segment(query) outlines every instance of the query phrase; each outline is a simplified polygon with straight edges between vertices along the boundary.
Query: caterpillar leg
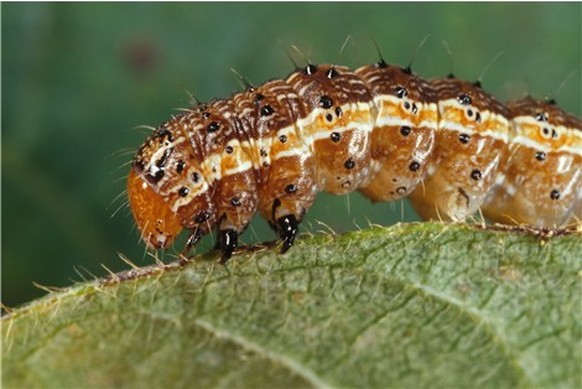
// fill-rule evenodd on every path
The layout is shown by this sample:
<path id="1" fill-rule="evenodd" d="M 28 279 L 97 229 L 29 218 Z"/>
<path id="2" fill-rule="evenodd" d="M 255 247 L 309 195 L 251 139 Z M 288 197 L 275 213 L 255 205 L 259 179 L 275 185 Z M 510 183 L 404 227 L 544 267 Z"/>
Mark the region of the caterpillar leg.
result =
<path id="1" fill-rule="evenodd" d="M 282 243 L 281 254 L 287 252 L 293 245 L 297 235 L 299 223 L 294 215 L 291 214 L 277 219 L 277 231 Z"/>
<path id="2" fill-rule="evenodd" d="M 238 239 L 239 233 L 234 229 L 226 229 L 221 231 L 220 229 L 217 243 L 216 248 L 222 252 L 222 256 L 221 263 L 226 263 L 231 256 L 233 252 L 236 248 L 238 243 Z"/>

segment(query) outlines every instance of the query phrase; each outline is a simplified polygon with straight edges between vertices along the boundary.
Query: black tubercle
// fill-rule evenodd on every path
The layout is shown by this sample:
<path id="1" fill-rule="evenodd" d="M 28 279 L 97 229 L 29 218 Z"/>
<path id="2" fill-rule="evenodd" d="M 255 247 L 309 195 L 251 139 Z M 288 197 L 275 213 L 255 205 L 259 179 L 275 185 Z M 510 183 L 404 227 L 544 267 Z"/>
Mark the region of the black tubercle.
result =
<path id="1" fill-rule="evenodd" d="M 260 110 L 260 115 L 264 117 L 273 114 L 274 110 L 273 109 L 270 105 L 264 105 Z"/>
<path id="2" fill-rule="evenodd" d="M 465 94 L 462 94 L 457 97 L 457 98 L 460 104 L 465 105 L 470 105 L 472 101 L 470 96 L 469 96 Z"/>
<path id="3" fill-rule="evenodd" d="M 332 79 L 338 76 L 339 74 L 335 68 L 333 67 L 332 67 L 327 71 L 326 76 L 327 78 Z"/>
<path id="4" fill-rule="evenodd" d="M 282 241 L 282 245 L 281 252 L 282 254 L 288 251 L 293 245 L 297 235 L 298 229 L 298 221 L 294 215 L 288 215 L 283 217 L 282 217 L 277 220 L 277 229 L 280 237 Z"/>
<path id="5" fill-rule="evenodd" d="M 402 67 L 401 70 L 405 73 L 409 75 L 413 74 L 412 73 L 411 67 L 409 66 L 405 66 L 407 67 Z"/>
<path id="6" fill-rule="evenodd" d="M 327 95 L 322 95 L 319 100 L 319 104 L 322 108 L 327 109 L 331 108 L 333 105 L 333 100 Z"/>
<path id="7" fill-rule="evenodd" d="M 317 72 L 317 66 L 312 64 L 309 64 L 305 67 L 304 72 L 305 74 L 310 75 L 315 74 L 313 73 Z"/>
<path id="8" fill-rule="evenodd" d="M 232 254 L 236 248 L 238 243 L 238 232 L 233 229 L 220 230 L 217 244 L 217 248 L 222 252 L 222 256 L 221 263 L 226 263 L 228 259 L 232 256 Z"/>
<path id="9" fill-rule="evenodd" d="M 412 131 L 411 127 L 407 126 L 402 126 L 400 129 L 400 131 L 401 135 L 406 137 L 406 136 L 410 135 L 411 131 Z"/>
<path id="10" fill-rule="evenodd" d="M 208 133 L 212 133 L 218 131 L 220 127 L 220 125 L 218 122 L 212 121 L 207 127 L 207 131 Z"/>
<path id="11" fill-rule="evenodd" d="M 408 92 L 406 88 L 399 86 L 395 88 L 395 92 L 398 98 L 403 98 L 407 96 L 408 94 Z"/>

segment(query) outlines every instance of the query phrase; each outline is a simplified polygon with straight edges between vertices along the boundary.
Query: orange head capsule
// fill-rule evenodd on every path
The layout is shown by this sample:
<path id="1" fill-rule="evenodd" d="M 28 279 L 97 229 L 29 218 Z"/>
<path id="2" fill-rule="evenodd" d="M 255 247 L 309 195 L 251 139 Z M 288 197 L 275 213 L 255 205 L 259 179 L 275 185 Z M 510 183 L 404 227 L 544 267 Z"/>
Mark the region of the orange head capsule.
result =
<path id="1" fill-rule="evenodd" d="M 132 168 L 129 174 L 127 187 L 128 193 L 129 203 L 142 238 L 150 248 L 160 248 L 165 247 L 171 243 L 176 235 L 182 230 L 182 226 L 177 214 L 171 210 L 170 206 L 166 202 L 163 196 L 154 191 L 146 181 Z"/>
<path id="2" fill-rule="evenodd" d="M 193 237 L 199 238 L 210 230 L 216 221 L 214 206 L 212 200 L 212 192 L 201 163 L 204 159 L 200 153 L 197 139 L 192 139 L 183 129 L 187 124 L 196 128 L 197 121 L 193 119 L 193 114 L 175 117 L 154 131 L 137 152 L 128 179 L 128 192 L 129 202 L 137 225 L 143 239 L 152 248 L 161 248 L 170 245 L 183 228 L 191 229 Z"/>

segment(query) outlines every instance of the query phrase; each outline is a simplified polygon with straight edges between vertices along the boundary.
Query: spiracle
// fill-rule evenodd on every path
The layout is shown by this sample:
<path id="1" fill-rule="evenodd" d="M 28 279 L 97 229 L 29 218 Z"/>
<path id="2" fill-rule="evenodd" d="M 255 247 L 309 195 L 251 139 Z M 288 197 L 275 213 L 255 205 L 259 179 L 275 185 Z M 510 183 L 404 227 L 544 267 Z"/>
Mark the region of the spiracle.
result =
<path id="1" fill-rule="evenodd" d="M 353 70 L 343 66 L 310 64 L 293 72 L 285 79 L 277 79 L 222 99 L 201 103 L 161 124 L 137 151 L 128 178 L 129 203 L 142 238 L 152 248 L 167 247 L 184 228 L 190 231 L 185 253 L 214 228 L 218 230 L 218 245 L 225 260 L 231 256 L 241 234 L 258 211 L 279 234 L 283 253 L 293 245 L 300 223 L 321 190 L 341 195 L 357 190 L 372 201 L 390 201 L 407 196 L 421 218 L 463 221 L 479 210 L 490 220 L 510 224 L 524 224 L 536 227 L 551 227 L 580 222 L 582 218 L 582 120 L 560 109 L 553 101 L 543 101 L 530 98 L 504 104 L 483 90 L 480 84 L 449 77 L 427 81 L 404 68 L 380 62 Z"/>

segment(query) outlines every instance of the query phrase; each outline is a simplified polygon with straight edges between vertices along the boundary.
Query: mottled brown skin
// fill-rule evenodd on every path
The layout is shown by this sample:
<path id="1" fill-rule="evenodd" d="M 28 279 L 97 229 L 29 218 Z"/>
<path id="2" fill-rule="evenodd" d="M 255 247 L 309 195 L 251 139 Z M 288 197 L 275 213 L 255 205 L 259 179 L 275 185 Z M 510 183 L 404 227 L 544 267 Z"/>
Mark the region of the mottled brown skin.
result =
<path id="1" fill-rule="evenodd" d="M 356 74 L 362 78 L 370 90 L 378 111 L 376 124 L 371 135 L 371 143 L 372 173 L 369 180 L 359 189 L 362 194 L 373 201 L 391 201 L 406 196 L 420 184 L 425 175 L 434 145 L 435 132 L 437 123 L 436 96 L 431 84 L 421 79 L 406 69 L 381 63 L 374 65 L 367 65 L 356 70 Z M 410 121 L 411 125 L 405 124 L 385 125 L 379 124 L 382 117 L 396 118 L 402 121 Z M 395 96 L 397 103 L 382 100 L 386 96 Z"/>
<path id="2" fill-rule="evenodd" d="M 455 79 L 444 79 L 428 83 L 401 68 L 380 64 L 365 66 L 354 72 L 344 67 L 328 65 L 309 65 L 292 73 L 286 80 L 275 80 L 224 99 L 201 104 L 167 121 L 154 131 L 137 152 L 128 179 L 128 196 L 135 219 L 143 239 L 153 248 L 167 247 L 184 227 L 191 232 L 184 254 L 205 234 L 218 228 L 218 245 L 226 260 L 236 247 L 238 238 L 258 210 L 280 235 L 283 252 L 293 245 L 299 224 L 321 190 L 339 194 L 359 189 L 373 201 L 387 201 L 411 194 L 413 205 L 424 218 L 463 220 L 479 208 L 489 193 L 489 201 L 485 208 L 491 219 L 545 226 L 561 224 L 569 218 L 578 222 L 582 219 L 581 121 L 555 108 L 528 101 L 511 104 L 511 111 L 475 85 Z M 565 126 L 554 140 L 535 135 L 544 127 L 529 133 L 530 140 L 542 141 L 554 148 L 540 162 L 536 151 L 516 141 L 507 146 L 510 128 L 507 119 L 510 111 L 516 128 L 520 117 L 537 114 L 542 107 L 552 126 Z M 554 188 L 559 190 L 558 198 L 547 199 Z"/>
<path id="3" fill-rule="evenodd" d="M 433 81 L 439 103 L 439 126 L 436 136 L 436 141 L 428 175 L 423 184 L 412 193 L 410 199 L 415 210 L 425 219 L 434 219 L 463 221 L 479 209 L 493 185 L 502 158 L 505 142 L 483 133 L 489 129 L 497 133 L 508 135 L 509 129 L 507 122 L 503 123 L 492 122 L 489 118 L 489 112 L 499 115 L 503 118 L 507 117 L 507 109 L 493 97 L 487 94 L 477 85 L 452 78 L 446 78 Z M 445 106 L 445 103 L 453 99 L 460 102 L 460 107 Z M 449 127 L 449 121 L 461 125 L 459 131 Z"/>
<path id="4" fill-rule="evenodd" d="M 306 106 L 308 113 L 318 109 L 323 110 L 308 128 L 303 129 L 305 135 L 312 136 L 323 133 L 326 137 L 314 141 L 313 146 L 317 169 L 319 186 L 328 192 L 335 194 L 344 194 L 355 190 L 368 178 L 370 167 L 370 150 L 369 132 L 373 125 L 375 117 L 369 91 L 363 81 L 352 71 L 345 67 L 328 65 L 310 65 L 305 69 L 292 73 L 286 81 L 295 89 Z M 332 136 L 336 128 L 347 127 L 346 131 L 341 132 L 339 137 Z M 360 109 L 356 104 L 364 104 L 364 110 Z"/>
<path id="5" fill-rule="evenodd" d="M 483 209 L 485 215 L 493 221 L 512 224 L 526 224 L 539 227 L 548 227 L 561 226 L 569 221 L 579 224 L 581 218 L 579 206 L 582 183 L 582 157 L 578 154 L 558 149 L 562 146 L 568 145 L 582 150 L 581 121 L 552 104 L 542 101 L 528 98 L 508 104 L 509 116 L 516 135 L 524 135 L 540 144 L 540 148 L 521 144 L 518 137 L 511 141 L 507 147 L 509 158 L 507 166 L 504 171 L 505 179 L 489 197 Z M 524 124 L 519 121 L 524 117 L 533 119 L 531 124 Z M 563 126 L 561 130 L 557 130 L 558 126 Z"/>

